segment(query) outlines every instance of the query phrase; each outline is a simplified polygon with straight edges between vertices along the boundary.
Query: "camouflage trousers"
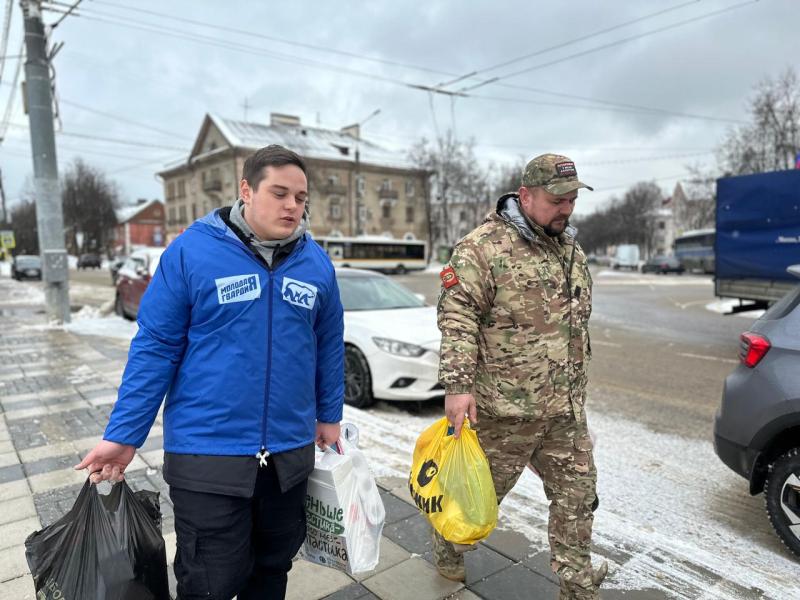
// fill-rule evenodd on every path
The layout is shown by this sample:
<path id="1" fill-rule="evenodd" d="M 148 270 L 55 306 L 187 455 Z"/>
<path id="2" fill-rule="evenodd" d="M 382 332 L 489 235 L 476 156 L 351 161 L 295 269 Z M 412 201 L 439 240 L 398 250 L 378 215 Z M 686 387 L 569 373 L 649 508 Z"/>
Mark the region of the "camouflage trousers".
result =
<path id="1" fill-rule="evenodd" d="M 571 413 L 538 420 L 484 416 L 475 428 L 480 442 L 489 462 L 499 504 L 515 484 L 529 462 L 536 470 L 543 483 L 545 494 L 550 502 L 548 532 L 551 554 L 551 567 L 561 580 L 561 600 L 594 600 L 599 598 L 597 587 L 593 584 L 590 548 L 594 509 L 596 505 L 596 470 L 593 457 L 593 444 L 589 434 L 585 417 L 579 420 Z"/>

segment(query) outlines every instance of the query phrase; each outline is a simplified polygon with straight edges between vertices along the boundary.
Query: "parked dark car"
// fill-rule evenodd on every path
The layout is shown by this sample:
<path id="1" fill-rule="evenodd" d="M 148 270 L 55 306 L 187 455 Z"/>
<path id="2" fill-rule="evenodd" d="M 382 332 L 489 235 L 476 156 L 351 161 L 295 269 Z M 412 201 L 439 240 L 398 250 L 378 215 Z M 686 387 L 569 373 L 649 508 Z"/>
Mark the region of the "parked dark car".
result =
<path id="1" fill-rule="evenodd" d="M 116 314 L 129 319 L 136 319 L 141 299 L 153 275 L 154 275 L 164 248 L 144 248 L 134 252 L 127 258 L 118 272 L 116 286 L 115 309 Z"/>
<path id="2" fill-rule="evenodd" d="M 714 425 L 714 444 L 717 455 L 730 468 L 748 480 L 751 495 L 764 491 L 768 516 L 777 533 L 791 551 L 800 557 L 800 368 L 800 284 L 773 305 L 741 336 L 740 355 L 741 364 L 726 378 L 720 407 L 716 414 Z M 788 271 L 800 279 L 800 264 L 789 267 Z"/>
<path id="3" fill-rule="evenodd" d="M 99 255 L 90 253 L 80 255 L 78 260 L 77 267 L 78 269 L 97 268 L 97 269 L 101 268 L 101 259 Z"/>
<path id="4" fill-rule="evenodd" d="M 118 276 L 118 272 L 127 259 L 127 256 L 122 256 L 113 259 L 109 263 L 109 269 L 113 285 L 116 285 Z"/>
<path id="5" fill-rule="evenodd" d="M 643 273 L 652 272 L 661 274 L 672 273 L 676 273 L 681 274 L 686 270 L 678 259 L 672 256 L 657 256 L 650 259 L 642 266 L 641 270 Z"/>
<path id="6" fill-rule="evenodd" d="M 11 267 L 11 274 L 14 279 L 19 280 L 27 279 L 42 280 L 42 267 L 41 258 L 36 255 L 19 255 L 14 258 Z"/>

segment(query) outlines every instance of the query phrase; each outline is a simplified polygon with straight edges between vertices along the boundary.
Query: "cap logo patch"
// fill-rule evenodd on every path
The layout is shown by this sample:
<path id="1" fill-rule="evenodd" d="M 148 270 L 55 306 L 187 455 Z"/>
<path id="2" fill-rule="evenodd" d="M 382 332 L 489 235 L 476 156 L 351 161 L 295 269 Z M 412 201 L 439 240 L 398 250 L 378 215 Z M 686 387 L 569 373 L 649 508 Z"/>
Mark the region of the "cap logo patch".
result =
<path id="1" fill-rule="evenodd" d="M 555 164 L 555 169 L 558 177 L 564 177 L 577 176 L 577 172 L 574 163 L 575 162 L 562 162 Z"/>
<path id="2" fill-rule="evenodd" d="M 460 282 L 453 268 L 452 267 L 448 267 L 441 271 L 440 276 L 444 286 L 446 290 Z"/>

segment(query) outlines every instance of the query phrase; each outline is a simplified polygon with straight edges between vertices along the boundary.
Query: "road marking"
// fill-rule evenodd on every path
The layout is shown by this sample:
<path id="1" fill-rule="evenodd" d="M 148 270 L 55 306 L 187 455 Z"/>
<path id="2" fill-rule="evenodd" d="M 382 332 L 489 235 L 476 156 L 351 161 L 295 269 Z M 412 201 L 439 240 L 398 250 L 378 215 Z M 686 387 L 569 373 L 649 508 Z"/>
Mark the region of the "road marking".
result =
<path id="1" fill-rule="evenodd" d="M 733 364 L 737 364 L 741 361 L 737 360 L 712 356 L 695 354 L 691 353 L 677 353 L 681 356 L 705 360 L 711 360 L 716 361 Z"/>
<path id="2" fill-rule="evenodd" d="M 599 346 L 617 347 L 621 347 L 622 345 L 623 344 L 599 340 L 592 340 L 592 345 Z"/>

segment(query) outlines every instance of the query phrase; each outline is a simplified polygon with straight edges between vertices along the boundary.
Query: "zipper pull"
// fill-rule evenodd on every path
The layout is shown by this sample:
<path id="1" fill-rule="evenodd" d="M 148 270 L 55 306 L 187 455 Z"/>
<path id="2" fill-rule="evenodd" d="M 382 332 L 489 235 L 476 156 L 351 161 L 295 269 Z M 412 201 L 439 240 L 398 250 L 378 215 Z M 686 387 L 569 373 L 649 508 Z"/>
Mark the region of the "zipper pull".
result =
<path id="1" fill-rule="evenodd" d="M 266 467 L 268 463 L 267 464 L 267 459 L 270 454 L 264 447 L 260 451 L 255 454 L 255 456 L 259 461 L 259 467 L 263 466 Z"/>

